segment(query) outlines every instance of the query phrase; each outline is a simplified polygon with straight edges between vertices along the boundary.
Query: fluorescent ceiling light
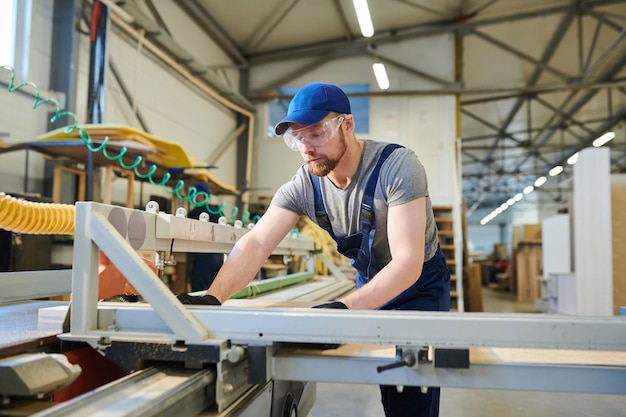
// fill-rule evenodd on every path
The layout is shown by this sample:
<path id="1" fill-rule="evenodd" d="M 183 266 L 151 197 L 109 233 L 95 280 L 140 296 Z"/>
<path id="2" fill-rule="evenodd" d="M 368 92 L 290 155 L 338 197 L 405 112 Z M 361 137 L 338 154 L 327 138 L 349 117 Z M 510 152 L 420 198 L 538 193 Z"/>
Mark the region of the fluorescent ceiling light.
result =
<path id="1" fill-rule="evenodd" d="M 380 89 L 385 90 L 389 88 L 389 81 L 385 67 L 383 63 L 378 62 L 374 63 L 372 67 L 379 87 Z"/>
<path id="2" fill-rule="evenodd" d="M 513 198 L 509 198 L 507 201 L 507 204 L 510 206 L 514 205 L 516 202 L 517 201 Z"/>
<path id="3" fill-rule="evenodd" d="M 524 194 L 529 194 L 533 192 L 534 190 L 534 186 L 532 185 L 528 185 L 530 186 L 525 187 L 523 191 Z"/>
<path id="4" fill-rule="evenodd" d="M 614 138 L 615 138 L 615 132 L 611 131 L 609 131 L 596 139 L 596 140 L 593 141 L 593 146 L 596 147 L 600 147 L 608 142 Z"/>
<path id="5" fill-rule="evenodd" d="M 547 173 L 551 176 L 555 176 L 558 175 L 563 172 L 563 167 L 559 165 L 554 167 Z"/>
<path id="6" fill-rule="evenodd" d="M 362 35 L 365 37 L 371 37 L 374 33 L 374 29 L 368 5 L 367 0 L 353 0 L 353 3 Z"/>
<path id="7" fill-rule="evenodd" d="M 516 202 L 520 201 L 523 197 L 523 194 L 521 193 L 517 193 L 513 198 Z"/>
<path id="8" fill-rule="evenodd" d="M 503 211 L 505 210 L 510 206 L 506 203 L 502 203 L 500 207 Z"/>
<path id="9" fill-rule="evenodd" d="M 571 156 L 567 159 L 567 163 L 570 165 L 574 165 L 576 163 L 579 156 L 579 152 L 577 152 Z"/>
<path id="10" fill-rule="evenodd" d="M 548 179 L 544 176 L 537 178 L 535 182 L 534 181 L 534 186 L 538 188 L 539 187 L 543 185 L 547 180 Z"/>

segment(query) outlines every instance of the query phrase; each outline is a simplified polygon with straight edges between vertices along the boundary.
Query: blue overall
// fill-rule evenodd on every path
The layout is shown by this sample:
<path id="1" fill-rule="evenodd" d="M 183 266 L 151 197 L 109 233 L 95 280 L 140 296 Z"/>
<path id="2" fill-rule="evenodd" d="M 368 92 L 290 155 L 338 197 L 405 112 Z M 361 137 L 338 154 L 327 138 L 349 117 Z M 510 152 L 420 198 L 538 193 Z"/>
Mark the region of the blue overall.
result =
<path id="1" fill-rule="evenodd" d="M 376 229 L 373 210 L 373 199 L 381 167 L 390 154 L 401 145 L 391 144 L 384 148 L 368 180 L 360 210 L 361 231 L 345 237 L 335 236 L 326 211 L 321 190 L 319 177 L 309 173 L 313 186 L 316 221 L 336 241 L 338 252 L 352 260 L 352 265 L 357 270 L 356 285 L 358 289 L 371 280 L 385 265 L 377 261 L 373 253 L 373 243 Z M 406 290 L 379 308 L 385 310 L 449 311 L 450 305 L 450 275 L 443 252 L 439 246 L 434 256 L 424 264 L 420 278 Z M 439 413 L 440 388 L 430 388 L 424 395 L 418 387 L 406 387 L 399 393 L 396 386 L 381 386 L 381 397 L 386 417 L 436 417 Z"/>

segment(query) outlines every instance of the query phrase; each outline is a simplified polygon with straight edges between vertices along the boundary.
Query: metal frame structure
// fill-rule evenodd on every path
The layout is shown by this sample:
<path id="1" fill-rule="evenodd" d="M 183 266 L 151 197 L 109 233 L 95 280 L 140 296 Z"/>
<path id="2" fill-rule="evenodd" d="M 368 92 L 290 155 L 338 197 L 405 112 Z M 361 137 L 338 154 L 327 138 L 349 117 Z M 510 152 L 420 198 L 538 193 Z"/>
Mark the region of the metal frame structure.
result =
<path id="1" fill-rule="evenodd" d="M 46 297 L 65 295 L 71 293 L 72 271 L 68 269 L 62 270 L 4 272 L 0 273 L 0 287 L 2 290 L 0 297 L 0 302 L 5 302 L 15 300 L 21 300 L 36 299 Z"/>
<path id="2" fill-rule="evenodd" d="M 175 297 L 169 289 L 140 258 L 136 250 L 150 250 L 165 253 L 177 251 L 192 252 L 228 252 L 239 238 L 246 233 L 246 229 L 191 219 L 158 212 L 158 205 L 152 201 L 148 205 L 148 212 L 104 205 L 91 202 L 77 202 L 76 207 L 76 221 L 75 225 L 72 291 L 73 297 L 71 317 L 72 334 L 88 338 L 99 329 L 97 304 L 99 251 L 103 251 L 111 261 L 152 306 L 153 310 L 160 316 L 171 330 L 171 338 L 178 340 L 200 341 L 208 338 L 208 332 Z M 273 253 L 280 255 L 311 255 L 315 250 L 315 243 L 311 240 L 286 237 Z M 312 269 L 312 259 L 308 265 Z"/>
<path id="3" fill-rule="evenodd" d="M 228 383 L 223 379 L 230 367 L 239 367 L 245 360 L 249 383 L 262 384 L 270 380 L 326 381 L 357 383 L 563 391 L 626 394 L 626 317 L 579 317 L 552 315 L 378 311 L 346 311 L 300 308 L 257 308 L 194 306 L 183 306 L 135 253 L 136 249 L 169 250 L 226 250 L 246 231 L 173 216 L 107 206 L 96 203 L 77 203 L 71 332 L 60 336 L 64 340 L 84 341 L 108 354 L 119 356 L 139 351 L 134 346 L 145 344 L 153 347 L 152 351 L 170 358 L 201 355 L 188 361 L 202 361 L 203 350 L 207 360 L 218 356 L 218 398 Z M 98 249 L 102 250 L 142 294 L 149 304 L 96 303 Z M 557 363 L 541 358 L 546 352 L 537 349 L 561 350 L 610 351 L 617 362 L 609 365 L 592 361 L 584 364 Z M 490 348 L 523 348 L 536 352 L 540 360 L 529 362 L 471 363 L 471 353 Z M 285 254 L 307 254 L 314 249 L 313 242 L 287 237 L 276 251 Z M 334 350 L 305 349 L 329 345 L 366 346 L 365 353 L 342 354 L 344 346 Z M 454 364 L 445 356 L 469 349 L 470 363 Z M 127 225 L 127 233 L 120 234 L 120 223 Z M 382 356 L 371 353 L 389 347 Z M 382 372 L 375 365 L 395 369 Z M 408 356 L 419 359 L 406 364 Z"/>

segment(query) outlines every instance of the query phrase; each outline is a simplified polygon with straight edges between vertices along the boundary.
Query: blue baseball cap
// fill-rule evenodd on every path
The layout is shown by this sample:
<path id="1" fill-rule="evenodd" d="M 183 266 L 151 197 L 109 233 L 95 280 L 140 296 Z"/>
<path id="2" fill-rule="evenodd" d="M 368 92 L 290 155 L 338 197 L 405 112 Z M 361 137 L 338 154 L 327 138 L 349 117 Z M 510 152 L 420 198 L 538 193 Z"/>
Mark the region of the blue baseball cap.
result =
<path id="1" fill-rule="evenodd" d="M 350 102 L 347 96 L 342 89 L 335 85 L 319 82 L 315 82 L 302 87 L 296 94 L 290 103 L 287 114 L 274 128 L 276 134 L 281 135 L 288 129 L 291 123 L 305 124 L 306 125 L 313 124 L 318 122 L 328 115 L 331 111 L 343 114 L 351 114 Z"/>

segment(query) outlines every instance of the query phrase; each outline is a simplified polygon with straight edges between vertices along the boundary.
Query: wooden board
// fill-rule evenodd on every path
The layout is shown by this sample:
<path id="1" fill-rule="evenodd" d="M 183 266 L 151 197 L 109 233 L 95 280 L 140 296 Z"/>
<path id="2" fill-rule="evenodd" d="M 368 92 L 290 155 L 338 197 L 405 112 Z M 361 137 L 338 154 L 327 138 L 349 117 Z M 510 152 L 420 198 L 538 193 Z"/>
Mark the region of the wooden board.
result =
<path id="1" fill-rule="evenodd" d="M 626 352 L 579 350 L 553 349 L 492 348 L 470 348 L 470 365 L 506 364 L 510 363 L 519 364 L 537 364 L 578 365 L 626 366 Z M 342 357 L 346 358 L 355 357 L 379 358 L 384 359 L 395 358 L 395 347 L 387 345 L 350 344 L 352 345 L 341 345 L 338 349 L 325 350 L 287 347 L 280 350 L 283 352 L 322 356 Z"/>
<path id="2" fill-rule="evenodd" d="M 123 163 L 128 166 L 133 164 L 137 156 L 141 156 L 148 164 L 155 164 L 158 168 L 152 179 L 159 183 L 164 175 L 172 168 L 180 168 L 182 172 L 181 179 L 188 180 L 193 183 L 202 182 L 209 184 L 211 194 L 240 194 L 239 190 L 215 178 L 207 168 L 197 168 L 203 165 L 194 158 L 188 155 L 184 149 L 177 143 L 153 136 L 137 129 L 123 125 L 107 124 L 92 125 L 88 124 L 78 126 L 86 131 L 93 141 L 94 146 L 99 146 L 106 137 L 110 140 L 107 144 L 108 154 L 112 156 L 118 155 L 122 147 L 126 147 L 129 151 L 123 159 Z M 59 128 L 38 137 L 37 141 L 41 144 L 51 142 L 50 147 L 40 146 L 40 151 L 55 156 L 64 156 L 84 162 L 88 151 L 79 135 L 80 130 L 76 129 L 70 133 L 65 133 L 65 128 Z M 102 152 L 91 153 L 96 166 L 118 165 L 118 161 L 111 161 L 104 157 Z M 54 146 L 52 142 L 75 141 L 77 146 L 73 147 L 65 146 Z M 169 181 L 178 182 L 178 177 Z M 144 167 L 146 173 L 149 167 Z"/>
<path id="3" fill-rule="evenodd" d="M 579 350 L 557 349 L 533 349 L 511 348 L 472 348 L 470 351 L 470 362 L 474 364 L 515 363 L 560 364 L 565 365 L 593 365 L 626 366 L 626 352 Z"/>
<path id="4" fill-rule="evenodd" d="M 540 277 L 542 268 L 541 263 L 541 242 L 525 241 L 519 241 L 516 256 L 517 295 L 519 303 L 534 303 L 540 294 L 538 277 Z"/>
<path id="5" fill-rule="evenodd" d="M 121 140 L 132 141 L 151 147 L 158 156 L 158 165 L 168 168 L 178 167 L 179 168 L 191 168 L 194 164 L 183 148 L 179 144 L 153 136 L 141 131 L 124 125 L 107 124 L 92 125 L 91 124 L 77 126 L 87 131 L 92 139 L 96 139 L 101 140 L 108 136 L 110 141 L 117 141 Z M 64 132 L 66 128 L 59 128 L 38 137 L 37 141 L 53 141 L 63 139 L 80 139 L 78 128 L 68 134 Z"/>
<path id="6" fill-rule="evenodd" d="M 619 306 L 626 306 L 626 256 L 624 256 L 624 248 L 626 248 L 626 212 L 623 207 L 626 207 L 626 175 L 620 174 L 613 174 L 611 177 L 611 202 L 612 224 L 612 240 L 613 262 L 613 306 L 614 314 L 619 315 Z"/>

